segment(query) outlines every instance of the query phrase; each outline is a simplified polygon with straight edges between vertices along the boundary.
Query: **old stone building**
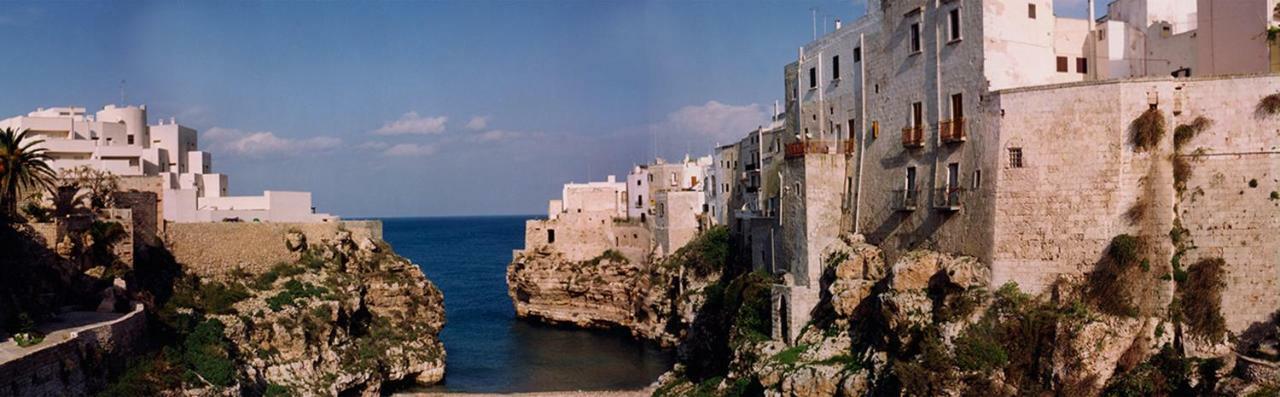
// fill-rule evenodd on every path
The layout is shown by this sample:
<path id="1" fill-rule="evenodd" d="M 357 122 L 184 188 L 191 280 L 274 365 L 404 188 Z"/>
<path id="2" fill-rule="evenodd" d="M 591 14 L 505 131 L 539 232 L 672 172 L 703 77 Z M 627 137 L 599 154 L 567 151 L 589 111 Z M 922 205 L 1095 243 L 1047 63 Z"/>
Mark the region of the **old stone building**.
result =
<path id="1" fill-rule="evenodd" d="M 1246 115 L 1261 98 L 1278 90 L 1276 75 L 1249 77 L 1199 77 L 1194 70 L 1266 73 L 1277 69 L 1256 60 L 1278 52 L 1261 45 L 1241 54 L 1208 60 L 1194 55 L 1219 48 L 1193 32 L 1210 30 L 1248 42 L 1236 16 L 1208 17 L 1196 10 L 1219 10 L 1221 1 L 1119 0 L 1098 23 L 1053 16 L 1053 1 L 968 0 L 918 1 L 869 1 L 867 15 L 799 48 L 797 60 L 784 68 L 786 115 L 785 154 L 779 175 L 777 228 L 766 232 L 783 236 L 772 246 L 784 283 L 775 287 L 775 313 L 786 313 L 781 338 L 790 339 L 809 321 L 804 309 L 816 303 L 825 250 L 843 233 L 861 234 L 892 258 L 912 249 L 927 248 L 972 256 L 990 264 L 995 284 L 1013 280 L 1030 292 L 1042 291 L 1056 276 L 1086 273 L 1097 262 L 1110 237 L 1123 233 L 1167 236 L 1174 222 L 1176 201 L 1169 158 L 1172 134 L 1164 137 L 1162 154 L 1137 154 L 1128 139 L 1129 123 L 1148 109 L 1161 109 L 1169 129 L 1200 116 L 1224 121 L 1204 136 L 1216 137 L 1233 130 L 1274 131 L 1276 119 Z M 1228 286 L 1243 299 L 1266 304 L 1256 313 L 1225 313 L 1234 330 L 1280 307 L 1274 295 L 1280 273 L 1274 264 L 1252 265 L 1259 260 L 1240 257 L 1233 270 L 1265 270 L 1264 277 Z M 1246 152 L 1231 137 L 1203 146 L 1206 152 L 1249 153 L 1263 170 L 1275 166 L 1263 160 L 1274 139 L 1258 136 Z M 1124 221 L 1124 214 L 1140 200 L 1160 214 L 1135 226 Z M 1181 222 L 1189 228 L 1231 229 L 1224 225 L 1191 224 L 1189 217 Z M 1161 67 L 1143 66 L 1162 53 L 1172 54 Z M 1167 243 L 1154 254 L 1168 260 L 1173 248 Z M 1251 23 L 1256 36 L 1275 20 Z M 1265 247 L 1258 257 L 1273 257 L 1279 246 Z M 1274 1 L 1249 5 L 1256 10 L 1275 8 Z M 747 239 L 763 239 L 765 231 L 750 230 Z M 1254 203 L 1238 210 L 1259 211 L 1267 206 Z M 1152 31 L 1158 36 L 1134 39 Z M 1215 27 L 1224 20 L 1234 27 Z"/>

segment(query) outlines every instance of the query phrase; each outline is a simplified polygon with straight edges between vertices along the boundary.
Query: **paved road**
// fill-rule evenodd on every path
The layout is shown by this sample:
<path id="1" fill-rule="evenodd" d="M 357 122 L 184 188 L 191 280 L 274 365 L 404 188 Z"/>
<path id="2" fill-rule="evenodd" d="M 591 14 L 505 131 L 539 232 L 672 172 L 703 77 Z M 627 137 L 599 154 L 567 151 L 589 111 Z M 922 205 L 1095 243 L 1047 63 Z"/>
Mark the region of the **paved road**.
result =
<path id="1" fill-rule="evenodd" d="M 69 338 L 71 333 L 82 330 L 95 327 L 122 317 L 127 313 L 70 312 L 69 312 L 60 315 L 56 321 L 40 325 L 36 327 L 47 336 L 40 344 L 23 348 L 18 346 L 11 336 L 0 342 L 0 365 L 41 350 L 58 342 Z"/>

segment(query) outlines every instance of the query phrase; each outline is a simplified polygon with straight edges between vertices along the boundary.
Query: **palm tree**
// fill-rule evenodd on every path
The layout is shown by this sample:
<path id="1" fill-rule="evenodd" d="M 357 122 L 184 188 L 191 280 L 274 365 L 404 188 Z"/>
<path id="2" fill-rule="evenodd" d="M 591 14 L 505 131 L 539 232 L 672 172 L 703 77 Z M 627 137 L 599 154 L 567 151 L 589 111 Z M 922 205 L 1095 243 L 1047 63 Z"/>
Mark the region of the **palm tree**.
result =
<path id="1" fill-rule="evenodd" d="M 11 221 L 18 218 L 17 202 L 21 192 L 33 190 L 43 190 L 48 188 L 57 177 L 48 163 L 53 159 L 46 153 L 46 149 L 33 147 L 44 141 L 40 139 L 29 139 L 28 130 L 15 131 L 11 127 L 0 131 L 0 220 Z"/>

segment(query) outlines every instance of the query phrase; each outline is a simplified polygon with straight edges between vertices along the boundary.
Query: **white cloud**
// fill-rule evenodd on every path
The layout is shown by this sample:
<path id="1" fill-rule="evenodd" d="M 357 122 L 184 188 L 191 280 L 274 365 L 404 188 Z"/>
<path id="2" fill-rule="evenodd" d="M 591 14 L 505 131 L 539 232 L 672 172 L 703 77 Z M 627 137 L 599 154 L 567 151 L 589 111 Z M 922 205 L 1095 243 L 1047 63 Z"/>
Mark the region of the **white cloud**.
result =
<path id="1" fill-rule="evenodd" d="M 475 140 L 481 142 L 494 142 L 503 141 L 520 138 L 527 136 L 528 134 L 518 131 L 496 130 L 491 130 L 475 134 Z"/>
<path id="2" fill-rule="evenodd" d="M 204 133 L 203 139 L 210 144 L 211 148 L 228 154 L 249 157 L 263 157 L 269 155 L 294 155 L 306 152 L 321 152 L 336 148 L 342 143 L 341 139 L 326 136 L 298 139 L 277 136 L 272 132 L 246 132 L 236 129 L 213 127 Z"/>
<path id="3" fill-rule="evenodd" d="M 368 141 L 357 145 L 357 148 L 362 149 L 373 150 L 377 150 L 379 151 L 387 149 L 390 145 L 388 143 L 380 141 Z"/>
<path id="4" fill-rule="evenodd" d="M 406 143 L 402 143 L 389 147 L 382 153 L 387 156 L 398 157 L 423 157 L 433 155 L 436 151 L 436 147 L 431 145 Z"/>
<path id="5" fill-rule="evenodd" d="M 465 128 L 475 131 L 482 130 L 486 128 L 488 125 L 489 116 L 473 116 L 470 120 L 465 126 Z"/>
<path id="6" fill-rule="evenodd" d="M 384 125 L 376 130 L 372 131 L 373 134 L 382 135 L 428 134 L 438 134 L 444 132 L 446 128 L 447 117 L 443 116 L 429 117 L 422 117 L 417 112 L 411 111 L 403 115 L 397 120 L 384 123 Z"/>
<path id="7" fill-rule="evenodd" d="M 739 106 L 725 104 L 712 100 L 703 105 L 697 106 L 686 106 L 668 115 L 667 124 L 676 132 L 687 132 L 703 135 L 722 140 L 737 139 L 761 125 L 766 123 L 768 116 L 763 106 L 756 104 L 743 105 Z"/>

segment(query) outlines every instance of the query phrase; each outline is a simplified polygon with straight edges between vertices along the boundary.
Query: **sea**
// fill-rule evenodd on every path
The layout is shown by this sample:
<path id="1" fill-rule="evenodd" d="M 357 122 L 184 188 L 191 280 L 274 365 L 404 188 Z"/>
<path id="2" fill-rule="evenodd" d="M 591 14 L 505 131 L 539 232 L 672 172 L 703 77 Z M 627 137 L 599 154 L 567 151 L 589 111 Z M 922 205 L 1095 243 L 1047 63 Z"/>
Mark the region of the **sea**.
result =
<path id="1" fill-rule="evenodd" d="M 495 216 L 487 217 L 383 218 L 384 238 L 396 252 L 414 262 L 444 294 L 447 323 L 440 335 L 447 353 L 445 378 L 442 384 L 416 391 L 478 392 L 491 393 L 640 389 L 650 384 L 674 364 L 674 354 L 647 342 L 637 341 L 623 331 L 584 330 L 543 324 L 515 318 L 513 306 L 507 292 L 505 271 L 512 258 L 512 251 L 523 247 L 525 221 L 534 216 Z"/>

